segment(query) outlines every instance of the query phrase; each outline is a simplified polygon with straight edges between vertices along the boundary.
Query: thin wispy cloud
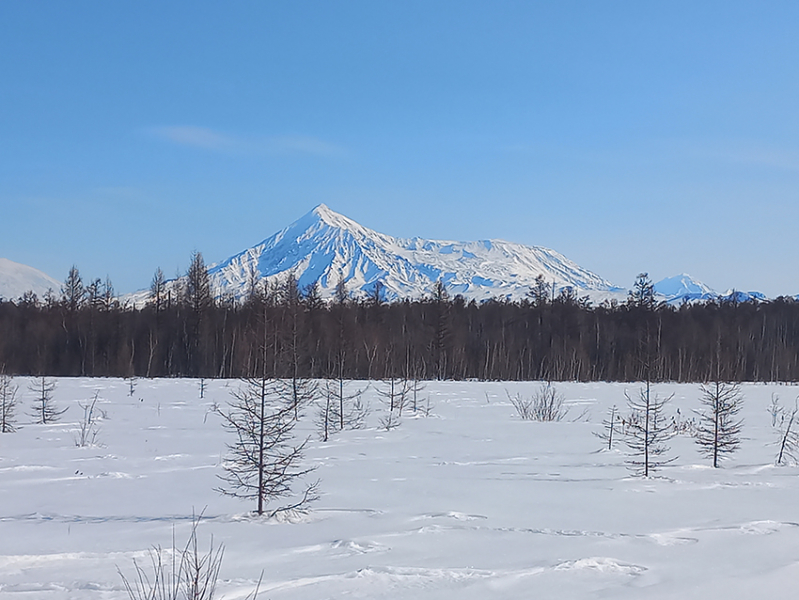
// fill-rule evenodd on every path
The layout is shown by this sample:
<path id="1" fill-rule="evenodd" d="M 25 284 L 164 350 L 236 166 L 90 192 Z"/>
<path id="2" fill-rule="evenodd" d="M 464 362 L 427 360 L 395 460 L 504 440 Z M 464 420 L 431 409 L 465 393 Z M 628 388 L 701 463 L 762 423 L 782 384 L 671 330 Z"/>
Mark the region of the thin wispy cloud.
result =
<path id="1" fill-rule="evenodd" d="M 237 135 L 197 126 L 169 126 L 152 128 L 148 131 L 159 139 L 178 145 L 212 151 L 247 154 L 296 155 L 308 155 L 332 158 L 339 158 L 348 154 L 343 147 L 312 136 L 296 135 L 270 136 L 249 136 Z"/>
<path id="2" fill-rule="evenodd" d="M 155 136 L 167 141 L 180 145 L 213 150 L 228 149 L 237 144 L 238 140 L 232 137 L 208 128 L 193 126 L 172 126 L 168 127 L 161 127 L 150 129 Z"/>
<path id="3" fill-rule="evenodd" d="M 756 142 L 746 143 L 738 142 L 723 144 L 696 144 L 688 147 L 688 154 L 695 158 L 706 159 L 720 162 L 761 167 L 786 171 L 799 172 L 799 152 L 789 149 L 766 145 Z"/>
<path id="4" fill-rule="evenodd" d="M 276 153 L 301 153 L 332 157 L 340 157 L 346 154 L 345 150 L 341 147 L 314 137 L 306 136 L 280 136 L 264 139 L 265 147 Z"/>

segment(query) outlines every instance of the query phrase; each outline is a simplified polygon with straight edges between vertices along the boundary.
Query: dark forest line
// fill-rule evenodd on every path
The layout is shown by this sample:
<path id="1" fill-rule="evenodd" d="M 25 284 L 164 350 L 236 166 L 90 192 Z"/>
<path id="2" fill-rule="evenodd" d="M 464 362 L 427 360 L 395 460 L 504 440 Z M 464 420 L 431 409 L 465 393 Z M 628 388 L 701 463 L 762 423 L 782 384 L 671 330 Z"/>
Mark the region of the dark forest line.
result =
<path id="1" fill-rule="evenodd" d="M 178 293 L 155 278 L 150 302 L 141 308 L 122 307 L 109 295 L 82 286 L 76 270 L 67 280 L 60 298 L 49 297 L 43 303 L 29 296 L 17 302 L 0 302 L 0 364 L 9 374 L 60 376 L 171 377 L 239 378 L 252 376 L 363 379 L 409 378 L 426 379 L 633 381 L 637 380 L 696 382 L 722 379 L 732 381 L 799 381 L 799 303 L 788 297 L 766 302 L 711 301 L 674 307 L 655 303 L 650 281 L 641 276 L 627 302 L 592 306 L 567 291 L 553 299 L 541 289 L 532 291 L 530 300 L 471 302 L 449 297 L 443 284 L 429 300 L 382 303 L 378 288 L 371 299 L 350 300 L 342 283 L 333 302 L 323 302 L 314 286 L 301 291 L 292 277 L 276 288 L 255 281 L 245 301 L 217 301 L 211 296 L 201 256 L 192 280 L 191 270 Z"/>

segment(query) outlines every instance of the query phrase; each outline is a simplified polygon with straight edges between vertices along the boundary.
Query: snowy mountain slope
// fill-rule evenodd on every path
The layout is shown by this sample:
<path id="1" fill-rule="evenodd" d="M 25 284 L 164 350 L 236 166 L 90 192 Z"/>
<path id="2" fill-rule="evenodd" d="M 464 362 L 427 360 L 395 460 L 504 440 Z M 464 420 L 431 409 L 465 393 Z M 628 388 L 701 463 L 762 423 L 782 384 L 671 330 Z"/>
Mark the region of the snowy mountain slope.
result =
<path id="1" fill-rule="evenodd" d="M 32 291 L 41 298 L 50 290 L 57 294 L 61 286 L 60 282 L 34 268 L 0 257 L 0 298 L 14 300 L 22 297 L 25 292 Z"/>
<path id="2" fill-rule="evenodd" d="M 359 297 L 373 292 L 378 282 L 383 285 L 383 297 L 388 300 L 430 296 L 437 281 L 442 280 L 451 295 L 461 294 L 468 299 L 482 300 L 494 297 L 517 299 L 526 296 L 539 274 L 557 291 L 565 287 L 572 287 L 580 294 L 612 294 L 620 291 L 607 281 L 550 249 L 496 240 L 464 242 L 395 238 L 364 227 L 322 204 L 277 234 L 211 268 L 210 272 L 217 294 L 239 297 L 245 292 L 250 273 L 255 271 L 269 280 L 281 279 L 293 271 L 302 287 L 318 281 L 323 298 L 332 298 L 339 277 L 343 277 L 350 292 Z"/>

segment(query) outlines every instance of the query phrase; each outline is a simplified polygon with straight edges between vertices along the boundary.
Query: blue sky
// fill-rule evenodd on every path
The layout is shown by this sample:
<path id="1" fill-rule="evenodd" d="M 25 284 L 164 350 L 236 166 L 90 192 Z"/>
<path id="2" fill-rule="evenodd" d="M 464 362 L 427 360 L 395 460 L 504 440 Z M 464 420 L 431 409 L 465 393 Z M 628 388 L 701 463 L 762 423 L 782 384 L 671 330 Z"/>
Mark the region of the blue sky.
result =
<path id="1" fill-rule="evenodd" d="M 618 285 L 629 286 L 639 271 L 648 271 L 655 280 L 685 271 L 717 289 L 756 289 L 771 295 L 799 293 L 799 234 L 799 2 L 471 2 L 467 1 L 337 2 L 74 2 L 0 2 L 0 256 L 39 268 L 61 281 L 74 263 L 86 278 L 110 276 L 122 293 L 148 286 L 156 266 L 171 276 L 185 269 L 195 248 L 212 263 L 259 242 L 322 202 L 368 227 L 393 235 L 464 240 L 498 238 L 553 248 Z"/>

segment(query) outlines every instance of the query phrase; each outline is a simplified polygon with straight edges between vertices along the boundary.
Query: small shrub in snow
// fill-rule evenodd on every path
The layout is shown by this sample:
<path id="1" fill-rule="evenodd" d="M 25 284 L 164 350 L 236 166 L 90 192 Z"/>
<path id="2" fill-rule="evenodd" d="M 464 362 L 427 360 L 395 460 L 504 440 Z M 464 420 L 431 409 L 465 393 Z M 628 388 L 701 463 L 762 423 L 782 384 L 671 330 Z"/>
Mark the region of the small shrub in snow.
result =
<path id="1" fill-rule="evenodd" d="M 99 420 L 106 417 L 105 413 L 97 407 L 99 392 L 95 392 L 93 399 L 90 402 L 78 404 L 83 411 L 83 416 L 78 425 L 78 431 L 75 440 L 76 446 L 81 447 L 96 446 L 96 441 L 99 434 Z"/>
<path id="2" fill-rule="evenodd" d="M 512 396 L 506 391 L 509 400 L 515 409 L 519 417 L 524 420 L 531 420 L 543 422 L 550 422 L 561 421 L 568 413 L 569 408 L 564 405 L 564 398 L 551 383 L 542 383 L 539 389 L 530 397 L 524 397 L 519 394 Z"/>
<path id="3" fill-rule="evenodd" d="M 118 568 L 126 592 L 130 600 L 214 600 L 218 578 L 224 553 L 224 545 L 215 545 L 212 537 L 207 552 L 200 551 L 197 536 L 197 530 L 201 516 L 193 519 L 190 535 L 185 547 L 176 547 L 174 540 L 171 549 L 166 549 L 156 546 L 149 551 L 149 568 L 139 565 L 134 558 L 134 574 L 130 579 Z M 247 596 L 245 600 L 254 600 L 259 593 L 260 579 L 254 592 Z"/>

